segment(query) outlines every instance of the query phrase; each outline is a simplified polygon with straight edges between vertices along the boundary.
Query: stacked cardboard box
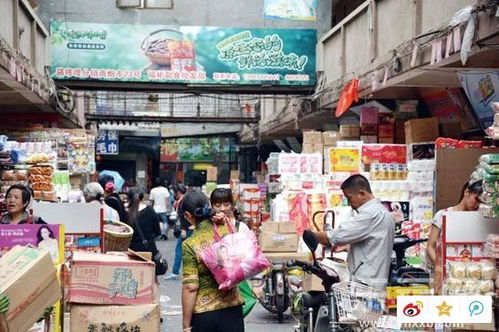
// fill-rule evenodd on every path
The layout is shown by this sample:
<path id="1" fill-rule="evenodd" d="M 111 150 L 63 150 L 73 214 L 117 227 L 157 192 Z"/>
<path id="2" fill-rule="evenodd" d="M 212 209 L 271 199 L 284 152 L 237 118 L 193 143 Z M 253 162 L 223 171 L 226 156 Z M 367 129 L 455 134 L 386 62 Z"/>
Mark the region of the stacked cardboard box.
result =
<path id="1" fill-rule="evenodd" d="M 291 260 L 297 260 L 306 262 L 310 262 L 310 254 L 307 252 L 298 252 L 298 248 L 299 238 L 296 232 L 295 224 L 291 222 L 280 222 L 268 221 L 261 226 L 261 234 L 259 238 L 260 247 L 267 258 L 271 261 L 278 261 L 285 262 Z"/>
<path id="2" fill-rule="evenodd" d="M 160 317 L 160 311 L 158 299 L 158 288 L 155 281 L 155 265 L 144 256 L 130 251 L 129 253 L 100 254 L 79 252 L 73 254 L 69 284 L 69 301 L 71 305 L 70 323 L 72 332 L 85 332 L 100 329 L 104 330 L 154 331 L 159 331 Z"/>
<path id="3" fill-rule="evenodd" d="M 302 153 L 307 154 L 311 154 L 315 153 L 322 154 L 323 152 L 323 136 L 322 132 L 316 131 L 304 131 L 303 134 L 303 144 Z"/>
<path id="4" fill-rule="evenodd" d="M 27 331 L 43 314 L 46 308 L 51 306 L 62 298 L 61 291 L 57 276 L 57 272 L 53 264 L 49 252 L 29 247 L 16 246 L 6 253 L 0 260 L 0 293 L 5 293 L 10 299 L 10 303 L 9 310 L 6 314 L 7 325 L 9 331 Z"/>

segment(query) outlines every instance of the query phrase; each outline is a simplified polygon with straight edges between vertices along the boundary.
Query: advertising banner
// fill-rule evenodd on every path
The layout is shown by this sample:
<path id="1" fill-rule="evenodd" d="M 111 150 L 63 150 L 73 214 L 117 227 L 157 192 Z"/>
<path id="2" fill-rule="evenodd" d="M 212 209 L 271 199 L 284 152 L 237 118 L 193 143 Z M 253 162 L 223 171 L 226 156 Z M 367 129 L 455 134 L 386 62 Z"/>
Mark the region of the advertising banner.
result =
<path id="1" fill-rule="evenodd" d="M 315 84 L 315 63 L 316 29 L 269 29 L 147 25 L 125 24 L 105 24 L 50 21 L 52 54 L 51 77 L 55 79 L 76 80 L 99 80 L 108 81 L 246 85 L 276 85 L 311 86 Z"/>
<path id="2" fill-rule="evenodd" d="M 308 21 L 315 21 L 316 17 L 317 4 L 318 0 L 265 0 L 265 19 L 272 20 L 285 20 Z"/>
<path id="3" fill-rule="evenodd" d="M 162 162 L 203 162 L 226 161 L 235 160 L 235 143 L 233 138 L 223 137 L 202 137 L 200 138 L 187 137 L 183 138 L 161 139 L 160 160 Z"/>
<path id="4" fill-rule="evenodd" d="M 0 225 L 0 257 L 13 247 L 17 245 L 25 246 L 29 245 L 49 251 L 54 264 L 60 264 L 64 262 L 64 225 L 48 224 L 8 224 L 6 225 Z"/>
<path id="5" fill-rule="evenodd" d="M 478 118 L 483 129 L 490 127 L 494 121 L 494 115 L 491 107 L 491 103 L 499 99 L 499 71 L 478 71 L 474 70 L 469 72 L 459 72 L 458 77 L 463 87 L 476 115 Z"/>

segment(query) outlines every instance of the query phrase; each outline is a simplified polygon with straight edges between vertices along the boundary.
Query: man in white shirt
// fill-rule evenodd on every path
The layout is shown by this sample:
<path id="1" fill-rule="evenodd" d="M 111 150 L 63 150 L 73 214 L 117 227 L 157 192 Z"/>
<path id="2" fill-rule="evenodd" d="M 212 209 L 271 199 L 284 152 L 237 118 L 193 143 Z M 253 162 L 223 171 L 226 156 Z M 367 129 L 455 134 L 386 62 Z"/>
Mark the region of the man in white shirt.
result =
<path id="1" fill-rule="evenodd" d="M 383 289 L 387 283 L 394 240 L 395 226 L 394 220 L 391 214 L 372 193 L 368 180 L 361 175 L 353 175 L 342 184 L 341 188 L 354 212 L 351 218 L 342 223 L 338 228 L 316 233 L 321 244 L 331 246 L 334 251 L 346 245 L 350 246 L 347 260 L 350 272 L 356 279 L 373 286 Z"/>
<path id="2" fill-rule="evenodd" d="M 155 178 L 154 183 L 154 187 L 150 193 L 149 198 L 153 205 L 154 210 L 157 214 L 160 221 L 161 235 L 161 239 L 167 240 L 170 229 L 173 229 L 174 225 L 169 222 L 168 216 L 171 210 L 170 201 L 170 195 L 169 190 L 162 185 L 162 180 L 159 178 Z"/>

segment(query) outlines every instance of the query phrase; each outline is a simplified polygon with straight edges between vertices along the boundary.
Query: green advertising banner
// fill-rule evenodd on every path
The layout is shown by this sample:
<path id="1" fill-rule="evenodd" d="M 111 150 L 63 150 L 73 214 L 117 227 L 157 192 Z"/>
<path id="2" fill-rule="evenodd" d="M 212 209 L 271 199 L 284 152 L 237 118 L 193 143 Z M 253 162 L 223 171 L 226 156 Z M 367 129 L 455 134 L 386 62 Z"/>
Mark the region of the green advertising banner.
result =
<path id="1" fill-rule="evenodd" d="M 93 80 L 139 82 L 252 85 L 298 85 L 309 86 L 315 84 L 315 61 L 316 31 L 312 29 L 257 29 L 209 27 L 177 27 L 149 25 L 76 23 L 70 22 L 50 21 L 52 53 L 51 75 L 53 79 L 76 80 Z"/>

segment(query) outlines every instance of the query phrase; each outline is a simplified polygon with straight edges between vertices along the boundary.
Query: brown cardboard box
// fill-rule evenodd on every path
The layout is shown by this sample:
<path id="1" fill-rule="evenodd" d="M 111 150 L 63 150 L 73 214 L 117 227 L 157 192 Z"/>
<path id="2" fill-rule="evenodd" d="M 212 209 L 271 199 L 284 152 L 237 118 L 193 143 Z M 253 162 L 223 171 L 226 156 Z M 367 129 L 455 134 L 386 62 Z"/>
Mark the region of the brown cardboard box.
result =
<path id="1" fill-rule="evenodd" d="M 387 137 L 385 138 L 379 138 L 378 141 L 379 144 L 394 144 L 394 138 L 392 137 Z"/>
<path id="2" fill-rule="evenodd" d="M 105 331 L 160 331 L 160 310 L 158 304 L 146 304 L 148 305 L 124 306 L 100 306 L 78 305 L 71 305 L 70 322 L 70 331 L 72 332 Z"/>
<path id="3" fill-rule="evenodd" d="M 302 153 L 305 154 L 312 154 L 316 153 L 321 154 L 323 153 L 323 144 L 308 143 L 304 143 L 302 146 Z"/>
<path id="4" fill-rule="evenodd" d="M 499 153 L 499 147 L 492 149 L 437 149 L 436 152 L 436 211 L 450 206 L 454 206 L 459 200 L 462 187 L 466 181 L 468 181 L 471 174 L 477 165 L 479 157 L 484 154 Z"/>
<path id="5" fill-rule="evenodd" d="M 340 140 L 342 140 L 338 131 L 324 131 L 323 134 L 323 144 L 326 146 L 336 146 L 336 142 Z"/>
<path id="6" fill-rule="evenodd" d="M 462 134 L 461 123 L 457 121 L 453 121 L 449 122 L 446 122 L 440 123 L 440 132 L 441 136 L 446 138 L 461 139 Z"/>
<path id="7" fill-rule="evenodd" d="M 237 180 L 239 180 L 240 176 L 240 174 L 239 170 L 231 170 L 230 173 L 230 179 Z"/>
<path id="8" fill-rule="evenodd" d="M 295 223 L 289 222 L 278 222 L 279 227 L 278 232 L 281 234 L 295 234 L 296 232 L 296 228 Z"/>
<path id="9" fill-rule="evenodd" d="M 53 264 L 49 252 L 29 247 L 15 246 L 0 259 L 0 283 L 1 293 L 5 293 L 10 299 L 10 305 L 9 310 L 6 315 L 8 327 L 10 331 L 27 331 L 43 314 L 46 308 L 55 304 L 61 297 L 61 292 L 56 269 Z"/>
<path id="10" fill-rule="evenodd" d="M 262 233 L 279 233 L 279 222 L 269 221 L 264 223 L 263 223 L 260 228 Z"/>
<path id="11" fill-rule="evenodd" d="M 302 286 L 303 292 L 316 291 L 324 291 L 324 288 L 322 284 L 322 280 L 320 278 L 313 274 L 304 273 L 304 275 L 302 281 Z"/>
<path id="12" fill-rule="evenodd" d="M 216 167 L 209 167 L 206 172 L 207 183 L 208 182 L 217 182 L 218 180 L 218 168 Z"/>
<path id="13" fill-rule="evenodd" d="M 414 119 L 410 120 L 405 123 L 405 130 L 406 144 L 416 143 L 423 142 L 430 142 L 435 141 L 439 136 L 438 118 L 425 118 L 423 119 Z"/>
<path id="14" fill-rule="evenodd" d="M 311 260 L 311 255 L 310 253 L 290 252 L 264 252 L 265 257 L 270 261 L 283 261 L 296 260 L 304 262 L 310 262 Z"/>
<path id="15" fill-rule="evenodd" d="M 304 131 L 303 134 L 303 143 L 318 144 L 323 144 L 322 137 L 322 132 L 311 130 L 309 131 Z"/>
<path id="16" fill-rule="evenodd" d="M 342 140 L 349 139 L 353 139 L 358 140 L 360 137 L 360 126 L 358 125 L 340 125 L 339 133 Z"/>
<path id="17" fill-rule="evenodd" d="M 360 138 L 361 142 L 362 140 L 364 144 L 374 144 L 378 143 L 378 137 L 374 135 L 362 135 Z"/>
<path id="18" fill-rule="evenodd" d="M 153 262 L 144 259 L 137 255 L 128 255 L 124 254 L 120 255 L 101 254 L 82 252 L 74 252 L 73 254 L 71 274 L 69 280 L 69 302 L 88 304 L 146 304 L 153 303 L 154 299 L 153 285 L 155 281 L 155 266 Z"/>
<path id="19" fill-rule="evenodd" d="M 405 122 L 406 124 L 407 120 L 401 120 L 397 119 L 396 121 L 395 130 L 395 138 L 394 143 L 397 144 L 405 144 Z M 380 142 L 381 144 L 381 139 Z"/>
<path id="20" fill-rule="evenodd" d="M 265 252 L 296 252 L 298 248 L 298 243 L 299 237 L 295 234 L 283 234 L 267 232 L 265 233 L 262 232 L 259 239 L 259 243 L 262 251 Z"/>

